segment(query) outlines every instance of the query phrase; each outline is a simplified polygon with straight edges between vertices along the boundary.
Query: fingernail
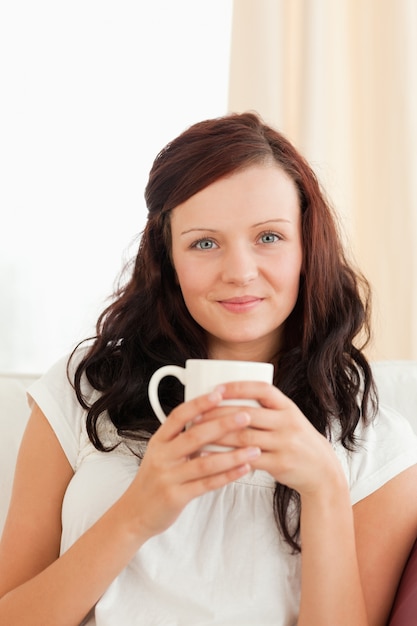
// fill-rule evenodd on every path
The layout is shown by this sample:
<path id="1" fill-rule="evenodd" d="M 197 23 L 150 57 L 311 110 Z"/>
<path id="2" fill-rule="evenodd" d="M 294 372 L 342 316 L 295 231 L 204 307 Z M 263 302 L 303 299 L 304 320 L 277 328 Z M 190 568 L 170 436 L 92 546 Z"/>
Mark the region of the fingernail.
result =
<path id="1" fill-rule="evenodd" d="M 234 418 L 236 422 L 237 423 L 241 425 L 243 424 L 244 425 L 249 424 L 250 420 L 250 416 L 249 414 L 245 412 L 240 412 L 242 413 L 237 413 Z"/>
<path id="2" fill-rule="evenodd" d="M 209 401 L 214 402 L 220 402 L 222 399 L 221 391 L 220 393 L 217 388 L 215 390 L 211 392 L 208 396 Z"/>
<path id="3" fill-rule="evenodd" d="M 251 459 L 259 457 L 261 453 L 261 449 L 258 447 L 251 447 L 247 449 L 247 458 L 249 458 Z"/>
<path id="4" fill-rule="evenodd" d="M 195 416 L 192 421 L 194 422 L 192 423 L 197 423 L 202 421 L 203 417 L 200 413 L 199 415 Z"/>

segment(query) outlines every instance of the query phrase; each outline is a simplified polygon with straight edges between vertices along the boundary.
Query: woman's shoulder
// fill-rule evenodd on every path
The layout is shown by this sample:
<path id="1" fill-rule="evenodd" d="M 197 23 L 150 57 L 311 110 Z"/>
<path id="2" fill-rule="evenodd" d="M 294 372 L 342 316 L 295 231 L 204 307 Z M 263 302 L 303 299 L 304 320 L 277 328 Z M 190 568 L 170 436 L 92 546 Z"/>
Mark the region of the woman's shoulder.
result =
<path id="1" fill-rule="evenodd" d="M 55 433 L 71 465 L 75 468 L 83 436 L 85 432 L 86 412 L 78 400 L 73 384 L 75 371 L 85 354 L 88 348 L 83 346 L 71 354 L 64 355 L 51 366 L 40 378 L 30 385 L 27 391 L 30 404 L 36 403 L 42 411 Z M 87 402 L 91 403 L 97 393 L 84 377 L 82 381 L 82 392 Z"/>
<path id="2" fill-rule="evenodd" d="M 85 406 L 80 403 L 74 385 L 74 378 L 77 369 L 91 346 L 83 344 L 72 353 L 62 357 L 57 361 L 34 383 L 28 389 L 29 402 L 35 402 L 41 409 L 54 431 L 74 471 L 78 469 L 82 461 L 88 456 L 98 451 L 90 440 L 87 430 L 87 421 L 88 407 L 92 406 L 101 396 L 101 392 L 94 388 L 88 380 L 85 371 L 81 376 L 80 389 Z M 146 445 L 141 441 L 126 439 L 120 435 L 108 415 L 107 411 L 102 412 L 96 426 L 98 436 L 103 446 L 109 450 L 115 449 L 116 454 L 142 456 Z"/>
<path id="3" fill-rule="evenodd" d="M 382 447 L 392 455 L 400 451 L 408 448 L 412 449 L 416 448 L 417 436 L 414 432 L 409 420 L 396 409 L 380 401 L 376 415 L 367 421 L 361 421 L 358 425 L 355 431 L 355 437 L 360 447 L 364 447 L 368 449 L 372 447 L 380 449 Z"/>

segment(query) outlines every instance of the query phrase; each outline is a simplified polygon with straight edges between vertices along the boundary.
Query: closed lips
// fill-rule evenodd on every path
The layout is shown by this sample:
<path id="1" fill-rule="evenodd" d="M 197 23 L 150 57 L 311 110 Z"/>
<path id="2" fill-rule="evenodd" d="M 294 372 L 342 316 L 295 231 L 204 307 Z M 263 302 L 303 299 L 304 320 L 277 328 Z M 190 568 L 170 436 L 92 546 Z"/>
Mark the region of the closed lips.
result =
<path id="1" fill-rule="evenodd" d="M 245 312 L 251 310 L 263 301 L 263 299 L 258 297 L 250 296 L 246 296 L 244 297 L 240 297 L 217 301 L 227 310 L 233 312 Z"/>
<path id="2" fill-rule="evenodd" d="M 245 304 L 262 300 L 261 298 L 254 296 L 241 296 L 243 297 L 238 297 L 227 299 L 219 300 L 219 302 L 227 304 Z"/>

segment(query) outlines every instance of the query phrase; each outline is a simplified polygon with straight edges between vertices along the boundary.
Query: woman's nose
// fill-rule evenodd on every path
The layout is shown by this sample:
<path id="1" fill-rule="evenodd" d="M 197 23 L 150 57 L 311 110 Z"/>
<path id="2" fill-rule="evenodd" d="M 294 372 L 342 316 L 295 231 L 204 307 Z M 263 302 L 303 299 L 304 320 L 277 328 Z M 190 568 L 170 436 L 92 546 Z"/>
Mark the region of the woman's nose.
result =
<path id="1" fill-rule="evenodd" d="M 244 247 L 237 247 L 227 252 L 223 259 L 224 263 L 222 271 L 222 277 L 225 283 L 232 283 L 240 285 L 244 285 L 254 280 L 258 275 L 258 268 L 254 254 L 249 250 Z"/>

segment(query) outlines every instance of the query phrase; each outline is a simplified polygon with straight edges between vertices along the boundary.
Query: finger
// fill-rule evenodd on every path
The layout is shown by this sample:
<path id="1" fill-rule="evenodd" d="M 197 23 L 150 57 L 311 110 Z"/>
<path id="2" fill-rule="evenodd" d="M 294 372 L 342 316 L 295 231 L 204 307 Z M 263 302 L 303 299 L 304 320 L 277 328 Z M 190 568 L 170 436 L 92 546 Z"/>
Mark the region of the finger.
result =
<path id="1" fill-rule="evenodd" d="M 191 499 L 213 490 L 218 489 L 238 479 L 253 470 L 253 463 L 257 461 L 261 453 L 259 449 L 248 449 L 246 450 L 241 450 L 231 453 L 215 453 L 190 461 L 183 466 L 185 483 L 183 483 L 181 489 L 187 493 L 187 498 Z M 234 464 L 245 457 L 247 461 L 237 465 Z M 221 467 L 223 471 L 218 471 Z"/>
<path id="2" fill-rule="evenodd" d="M 279 389 L 268 383 L 256 381 L 237 381 L 224 384 L 223 399 L 253 399 L 258 401 L 260 405 L 269 408 L 286 408 L 293 402 L 285 395 Z"/>
<path id="3" fill-rule="evenodd" d="M 185 487 L 188 499 L 192 499 L 199 496 L 203 495 L 208 492 L 218 489 L 236 480 L 249 473 L 252 469 L 251 464 L 247 463 L 231 469 L 222 473 L 215 474 L 208 476 L 196 481 L 192 481 L 186 484 Z"/>
<path id="4" fill-rule="evenodd" d="M 280 437 L 278 432 L 271 430 L 266 430 L 250 427 L 236 432 L 230 433 L 219 439 L 214 442 L 217 445 L 235 448 L 242 448 L 255 447 L 260 448 L 262 452 L 275 450 L 283 444 L 282 437 Z"/>
<path id="5" fill-rule="evenodd" d="M 281 414 L 284 415 L 283 410 L 266 408 L 261 406 L 257 407 L 248 406 L 243 404 L 239 404 L 239 399 L 236 400 L 236 405 L 218 406 L 207 412 L 201 417 L 201 422 L 206 422 L 218 420 L 228 415 L 232 416 L 238 413 L 247 413 L 250 417 L 250 427 L 266 430 L 273 430 L 278 427 L 283 420 Z"/>
<path id="6" fill-rule="evenodd" d="M 172 444 L 171 449 L 173 455 L 178 457 L 191 456 L 202 449 L 205 445 L 213 443 L 230 433 L 246 428 L 250 423 L 250 417 L 248 412 L 237 411 L 227 415 L 219 419 L 199 422 L 194 424 L 184 432 L 182 432 Z"/>
<path id="7" fill-rule="evenodd" d="M 235 469 L 249 464 L 258 458 L 261 454 L 261 450 L 256 447 L 250 447 L 246 448 L 241 448 L 228 452 L 212 453 L 194 458 L 185 463 L 181 464 L 177 471 L 177 478 L 180 482 L 184 483 L 196 481 L 205 481 L 205 479 L 221 474 L 228 473 Z"/>
<path id="8" fill-rule="evenodd" d="M 187 402 L 182 403 L 172 410 L 164 424 L 157 431 L 158 438 L 164 441 L 169 441 L 176 437 L 179 433 L 183 431 L 186 425 L 194 421 L 201 415 L 217 406 L 222 401 L 222 389 L 220 386 L 210 393 L 195 398 Z"/>

